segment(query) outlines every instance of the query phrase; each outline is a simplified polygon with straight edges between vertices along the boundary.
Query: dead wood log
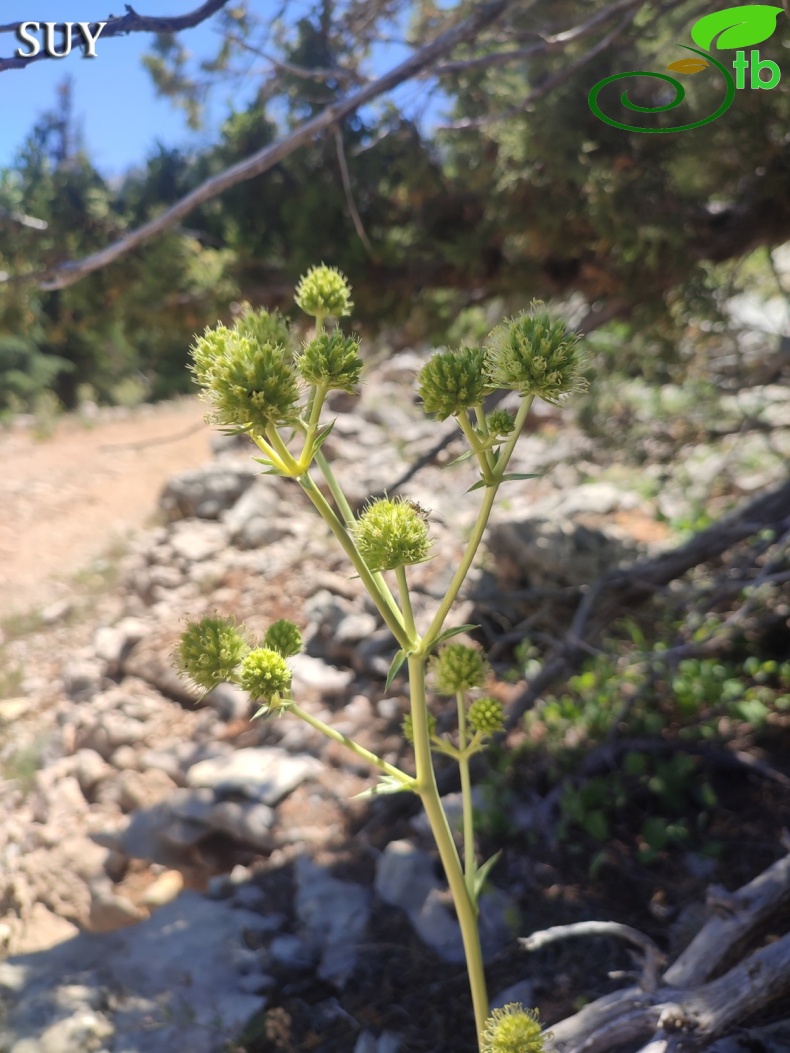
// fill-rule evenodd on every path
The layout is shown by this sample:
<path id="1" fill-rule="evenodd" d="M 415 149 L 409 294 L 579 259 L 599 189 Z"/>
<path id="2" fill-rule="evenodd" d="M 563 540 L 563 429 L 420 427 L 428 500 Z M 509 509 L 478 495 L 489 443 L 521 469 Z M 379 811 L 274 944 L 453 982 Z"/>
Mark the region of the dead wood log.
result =
<path id="1" fill-rule="evenodd" d="M 765 1006 L 780 1002 L 784 1007 L 790 990 L 790 932 L 765 942 L 766 929 L 790 906 L 790 855 L 785 856 L 731 895 L 714 889 L 712 899 L 719 907 L 680 956 L 655 980 L 656 949 L 647 936 L 641 945 L 648 959 L 640 983 L 602 997 L 552 1027 L 545 1048 L 548 1053 L 614 1053 L 619 1047 L 639 1048 L 639 1053 L 726 1053 L 740 1049 L 758 1049 L 762 1047 L 719 1043 Z M 628 927 L 589 924 L 561 926 L 538 933 L 520 942 L 530 950 L 553 940 L 592 933 L 608 932 L 640 944 Z M 762 939 L 764 944 L 754 949 L 754 944 Z"/>

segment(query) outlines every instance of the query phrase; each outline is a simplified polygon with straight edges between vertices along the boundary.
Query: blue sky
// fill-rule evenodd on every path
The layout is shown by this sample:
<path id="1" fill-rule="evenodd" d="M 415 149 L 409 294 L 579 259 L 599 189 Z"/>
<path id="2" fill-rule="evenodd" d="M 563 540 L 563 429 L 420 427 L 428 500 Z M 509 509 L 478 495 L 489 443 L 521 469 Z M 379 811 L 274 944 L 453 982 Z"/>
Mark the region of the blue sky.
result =
<path id="1" fill-rule="evenodd" d="M 97 41 L 95 59 L 85 59 L 77 49 L 65 58 L 37 61 L 20 70 L 8 70 L 0 74 L 0 165 L 8 165 L 40 114 L 54 104 L 57 86 L 68 74 L 73 80 L 75 113 L 81 121 L 89 154 L 102 172 L 111 175 L 145 159 L 158 138 L 171 145 L 194 142 L 199 138 L 188 130 L 183 115 L 167 100 L 157 98 L 149 75 L 140 62 L 153 37 L 145 33 Z M 123 11 L 123 2 L 113 5 L 113 0 L 40 0 L 34 5 L 28 0 L 0 0 L 0 23 L 5 24 L 27 21 L 103 21 L 110 10 Z M 184 35 L 186 45 L 199 56 L 210 53 L 217 38 L 211 20 Z M 159 11 L 172 15 L 184 14 L 199 5 L 199 0 L 169 0 Z M 0 55 L 15 55 L 18 48 L 28 49 L 12 32 L 0 34 Z M 148 14 L 152 5 L 140 6 Z"/>
<path id="2" fill-rule="evenodd" d="M 198 134 L 189 130 L 183 115 L 169 100 L 157 97 L 150 77 L 140 61 L 154 39 L 150 34 L 137 33 L 96 42 L 97 58 L 87 59 L 76 47 L 68 57 L 37 61 L 20 70 L 0 72 L 0 166 L 9 165 L 40 114 L 54 105 L 57 87 L 67 75 L 72 79 L 75 114 L 80 122 L 89 156 L 102 173 L 110 177 L 144 161 L 159 140 L 170 146 L 195 146 L 213 141 L 216 130 L 232 104 L 242 107 L 254 91 L 254 81 L 219 89 L 205 129 Z M 0 0 L 0 25 L 28 21 L 103 21 L 109 12 L 122 13 L 123 0 L 43 0 Z M 215 18 L 179 35 L 183 43 L 197 59 L 214 54 L 219 41 Z M 201 0 L 167 0 L 158 4 L 141 2 L 135 6 L 141 13 L 179 15 L 195 9 Z M 0 34 L 0 56 L 14 56 L 18 48 L 29 49 L 13 32 Z M 375 65 L 383 71 L 405 56 L 403 49 L 394 46 L 378 57 Z M 271 0 L 253 0 L 251 8 L 263 13 L 271 9 Z M 409 85 L 399 91 L 419 94 L 419 85 Z M 232 89 L 239 94 L 231 99 Z"/>
<path id="3" fill-rule="evenodd" d="M 207 144 L 215 140 L 217 128 L 232 106 L 242 107 L 252 96 L 256 82 L 251 79 L 233 87 L 219 87 L 204 130 L 195 134 L 186 124 L 183 114 L 168 100 L 157 97 L 151 78 L 140 61 L 153 42 L 153 35 L 138 33 L 123 37 L 97 40 L 95 59 L 84 59 L 79 48 L 62 59 L 45 59 L 0 74 L 0 167 L 13 163 L 16 153 L 39 116 L 55 104 L 57 87 L 67 76 L 72 78 L 75 113 L 81 125 L 88 156 L 105 176 L 114 176 L 143 161 L 152 153 L 158 140 L 169 146 Z M 122 13 L 123 0 L 21 0 L 0 0 L 0 25 L 25 22 L 102 22 L 110 11 Z M 180 39 L 197 59 L 214 55 L 219 41 L 215 17 L 180 35 Z M 201 0 L 166 0 L 157 4 L 141 2 L 135 6 L 142 14 L 181 15 L 194 10 Z M 0 56 L 7 57 L 29 48 L 14 32 L 0 34 Z M 404 57 L 404 48 L 389 45 L 373 64 L 382 72 Z M 406 85 L 397 93 L 401 102 L 404 93 L 415 99 L 425 90 L 419 84 Z M 271 10 L 272 0 L 253 0 L 251 8 L 261 13 Z"/>

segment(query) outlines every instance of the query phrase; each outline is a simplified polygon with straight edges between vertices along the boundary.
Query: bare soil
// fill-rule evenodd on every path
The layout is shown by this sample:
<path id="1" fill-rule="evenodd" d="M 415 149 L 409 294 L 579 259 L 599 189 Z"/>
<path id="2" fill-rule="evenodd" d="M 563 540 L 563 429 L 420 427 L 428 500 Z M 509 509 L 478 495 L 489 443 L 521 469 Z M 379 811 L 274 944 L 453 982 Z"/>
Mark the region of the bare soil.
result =
<path id="1" fill-rule="evenodd" d="M 14 427 L 0 434 L 0 621 L 46 606 L 65 597 L 75 574 L 109 552 L 121 550 L 128 536 L 155 517 L 158 496 L 167 479 L 181 470 L 199 466 L 209 458 L 211 430 L 203 421 L 204 407 L 195 397 L 136 409 L 103 411 L 91 422 L 69 415 L 58 421 L 52 436 L 38 439 L 31 428 Z"/>

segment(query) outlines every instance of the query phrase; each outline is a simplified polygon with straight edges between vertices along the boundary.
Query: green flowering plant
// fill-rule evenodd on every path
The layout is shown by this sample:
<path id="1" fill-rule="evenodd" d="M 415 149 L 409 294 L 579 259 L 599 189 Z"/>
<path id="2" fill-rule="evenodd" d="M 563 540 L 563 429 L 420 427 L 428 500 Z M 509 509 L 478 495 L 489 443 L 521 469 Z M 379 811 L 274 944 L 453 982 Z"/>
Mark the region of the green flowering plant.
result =
<path id="1" fill-rule="evenodd" d="M 487 370 L 491 382 L 495 387 L 516 390 L 522 395 L 538 396 L 550 403 L 558 405 L 566 396 L 586 390 L 586 384 L 583 377 L 584 361 L 580 353 L 580 338 L 574 333 L 569 333 L 564 323 L 554 318 L 544 309 L 539 301 L 534 301 L 530 309 L 494 330 L 489 339 Z"/>
<path id="2" fill-rule="evenodd" d="M 440 420 L 453 417 L 468 443 L 466 457 L 475 458 L 480 477 L 469 491 L 483 490 L 477 517 L 453 578 L 427 624 L 417 627 L 409 590 L 408 569 L 432 557 L 428 516 L 419 506 L 398 496 L 374 499 L 355 515 L 321 448 L 333 425 L 321 419 L 329 390 L 355 391 L 363 372 L 358 338 L 323 329 L 326 318 L 345 318 L 353 308 L 349 283 L 339 271 L 324 264 L 310 269 L 296 286 L 296 304 L 315 319 L 315 332 L 296 354 L 287 324 L 279 315 L 244 306 L 232 328 L 220 324 L 199 337 L 192 348 L 192 372 L 218 423 L 247 432 L 263 456 L 258 459 L 269 471 L 294 479 L 329 526 L 398 645 L 387 680 L 387 688 L 406 664 L 411 705 L 401 728 L 414 753 L 414 775 L 390 763 L 300 707 L 293 695 L 289 661 L 304 645 L 299 627 L 283 618 L 272 623 L 257 647 L 231 618 L 207 617 L 188 626 L 175 653 L 182 674 L 206 692 L 225 680 L 239 685 L 261 704 L 257 716 L 289 713 L 346 747 L 380 773 L 380 782 L 365 793 L 410 792 L 420 796 L 454 901 L 464 947 L 480 1053 L 541 1053 L 543 1036 L 536 1013 L 511 1004 L 490 1014 L 478 925 L 478 899 L 497 856 L 480 863 L 476 853 L 469 763 L 504 726 L 504 708 L 496 698 L 481 693 L 491 673 L 481 651 L 451 638 L 474 627 L 443 628 L 474 560 L 500 487 L 511 480 L 532 477 L 506 471 L 535 396 L 556 402 L 585 387 L 579 339 L 538 305 L 497 328 L 482 346 L 438 350 L 418 373 L 418 390 L 426 413 Z M 437 786 L 433 754 L 448 756 L 459 765 L 463 806 L 462 851 L 457 849 Z M 438 694 L 456 698 L 456 730 L 440 734 L 428 705 L 429 685 Z M 520 403 L 515 413 L 499 408 L 487 412 L 485 398 L 497 390 L 516 391 Z M 323 487 L 312 476 L 321 474 Z"/>

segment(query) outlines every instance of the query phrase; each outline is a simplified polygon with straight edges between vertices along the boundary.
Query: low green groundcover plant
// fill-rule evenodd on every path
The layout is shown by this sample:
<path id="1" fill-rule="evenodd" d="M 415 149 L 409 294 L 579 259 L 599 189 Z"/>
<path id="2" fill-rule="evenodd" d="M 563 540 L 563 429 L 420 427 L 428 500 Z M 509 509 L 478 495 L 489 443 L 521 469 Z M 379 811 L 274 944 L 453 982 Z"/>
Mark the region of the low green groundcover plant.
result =
<path id="1" fill-rule="evenodd" d="M 556 403 L 584 387 L 579 339 L 538 304 L 495 329 L 482 346 L 439 350 L 419 372 L 419 393 L 426 412 L 440 421 L 453 416 L 469 444 L 465 457 L 475 458 L 481 477 L 469 490 L 482 492 L 479 512 L 456 573 L 427 627 L 416 626 L 409 590 L 407 568 L 430 558 L 432 545 L 426 514 L 417 504 L 398 497 L 373 500 L 355 516 L 321 448 L 333 426 L 321 417 L 330 390 L 354 392 L 362 374 L 358 338 L 324 322 L 349 315 L 352 306 L 348 282 L 336 269 L 323 265 L 311 269 L 298 284 L 295 303 L 316 321 L 313 335 L 295 355 L 286 323 L 278 314 L 246 308 L 232 328 L 220 325 L 198 338 L 193 348 L 193 372 L 204 399 L 212 405 L 211 421 L 235 432 L 247 433 L 263 455 L 259 459 L 269 472 L 294 479 L 330 527 L 400 648 L 390 667 L 388 686 L 403 666 L 407 665 L 411 707 L 402 729 L 414 748 L 414 775 L 394 766 L 310 714 L 292 696 L 288 659 L 301 651 L 302 639 L 298 626 L 284 619 L 273 623 L 259 642 L 232 618 L 208 617 L 190 624 L 180 640 L 177 657 L 181 672 L 207 693 L 224 680 L 238 684 L 261 704 L 258 715 L 291 713 L 380 770 L 381 779 L 369 793 L 406 791 L 417 794 L 424 806 L 454 901 L 464 945 L 480 1053 L 539 1053 L 545 1039 L 535 1012 L 513 1003 L 490 1014 L 478 927 L 478 899 L 495 857 L 479 864 L 475 852 L 469 761 L 504 727 L 502 703 L 480 693 L 489 669 L 481 652 L 449 638 L 474 627 L 443 628 L 476 554 L 501 484 L 531 477 L 507 472 L 508 464 L 535 396 Z M 448 755 L 459 765 L 463 800 L 462 851 L 457 850 L 437 787 L 432 752 Z M 427 703 L 428 682 L 437 693 L 456 698 L 458 721 L 455 736 L 438 736 Z M 519 393 L 518 412 L 484 409 L 485 396 L 502 389 Z M 312 476 L 320 472 L 332 498 L 327 499 Z"/>

